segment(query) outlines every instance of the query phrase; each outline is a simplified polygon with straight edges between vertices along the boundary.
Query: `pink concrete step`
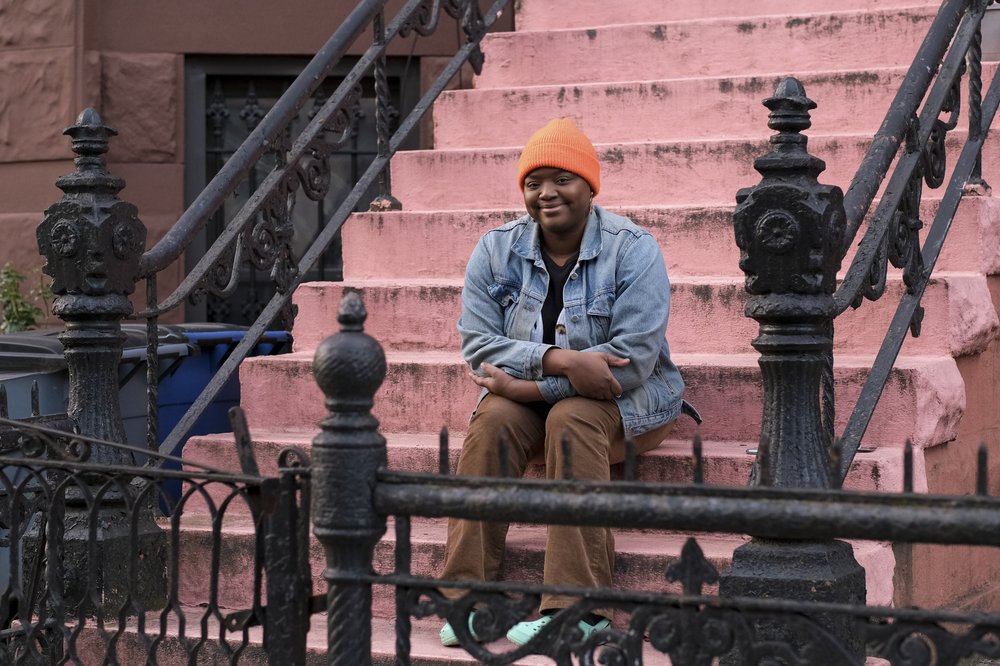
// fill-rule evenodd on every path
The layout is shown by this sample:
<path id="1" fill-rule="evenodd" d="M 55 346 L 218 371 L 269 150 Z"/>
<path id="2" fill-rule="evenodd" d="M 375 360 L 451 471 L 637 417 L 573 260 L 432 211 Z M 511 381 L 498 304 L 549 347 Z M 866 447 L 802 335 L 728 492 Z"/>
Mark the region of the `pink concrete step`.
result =
<path id="1" fill-rule="evenodd" d="M 615 530 L 616 558 L 614 584 L 616 588 L 677 593 L 681 591 L 679 583 L 666 582 L 663 574 L 666 565 L 680 555 L 681 548 L 689 536 L 695 536 L 707 559 L 720 571 L 728 567 L 734 549 L 747 540 L 746 536 Z M 249 567 L 254 557 L 253 525 L 248 516 L 232 516 L 221 527 L 226 546 L 226 557 L 238 566 L 221 568 L 217 581 L 216 603 L 224 608 L 248 608 L 252 602 L 252 589 L 246 584 L 244 567 Z M 212 524 L 205 516 L 185 515 L 179 549 L 185 565 L 185 574 L 180 582 L 179 597 L 184 605 L 199 605 L 209 601 Z M 546 530 L 545 526 L 517 524 L 510 528 L 501 580 L 541 584 Z M 416 575 L 438 576 L 443 562 L 447 522 L 443 519 L 413 519 L 411 527 L 411 572 Z M 886 599 L 886 583 L 877 579 L 892 562 L 891 550 L 884 544 L 859 542 L 855 549 L 856 556 L 870 576 L 869 603 Z M 391 520 L 385 535 L 375 549 L 373 568 L 378 573 L 393 573 L 395 566 L 395 531 Z M 390 618 L 395 616 L 395 593 L 385 586 L 374 586 L 373 591 L 373 612 L 377 617 Z M 325 553 L 314 539 L 309 550 L 314 592 L 327 589 L 322 574 L 325 564 Z M 713 586 L 704 590 L 710 594 L 718 591 Z"/>
<path id="2" fill-rule="evenodd" d="M 930 446 L 954 439 L 965 405 L 965 386 L 953 358 L 944 356 L 901 356 L 896 363 L 865 440 L 871 445 L 884 444 L 900 447 L 908 437 L 918 446 Z M 388 352 L 388 376 L 376 397 L 374 410 L 384 432 L 435 432 L 443 426 L 462 432 L 475 405 L 477 393 L 458 354 L 438 352 Z M 675 359 L 685 377 L 688 398 L 707 419 L 701 430 L 705 439 L 723 441 L 751 441 L 759 437 L 762 392 L 757 354 L 675 354 Z M 299 353 L 250 359 L 241 366 L 242 400 L 252 431 L 313 427 L 324 415 L 322 396 L 311 374 L 312 353 Z M 867 376 L 872 358 L 840 355 L 834 374 L 836 384 L 838 429 L 842 428 Z M 694 431 L 684 418 L 677 437 L 690 437 Z"/>
<path id="3" fill-rule="evenodd" d="M 747 74 L 776 74 L 835 69 L 860 69 L 876 63 L 884 67 L 909 65 L 937 10 L 930 6 L 806 14 L 781 12 L 785 15 L 679 21 L 654 24 L 617 25 L 567 30 L 521 31 L 491 34 L 482 42 L 487 64 L 474 84 L 480 88 L 630 80 L 641 80 Z M 642 52 L 642 59 L 632 56 Z"/>
<path id="4" fill-rule="evenodd" d="M 672 586 L 663 579 L 662 571 L 666 562 L 677 557 L 688 535 L 618 530 L 615 535 L 617 556 L 615 583 L 617 587 L 648 590 L 666 590 Z M 221 527 L 225 539 L 226 557 L 235 565 L 220 568 L 218 580 L 217 603 L 224 608 L 245 608 L 252 604 L 252 588 L 246 584 L 245 576 L 254 559 L 252 519 L 245 515 L 226 517 Z M 204 604 L 210 599 L 208 585 L 211 560 L 212 522 L 207 515 L 184 514 L 179 550 L 185 566 L 185 575 L 180 582 L 178 594 L 181 602 L 187 605 Z M 502 575 L 504 579 L 540 584 L 545 538 L 545 526 L 519 525 L 512 529 L 507 541 L 508 551 Z M 411 530 L 411 544 L 413 549 L 412 572 L 418 575 L 436 575 L 443 560 L 446 523 L 445 519 L 414 519 Z M 699 539 L 706 556 L 719 568 L 726 566 L 733 549 L 745 539 L 726 536 L 707 535 Z M 392 523 L 376 549 L 373 566 L 377 573 L 393 573 L 395 565 L 395 532 Z M 325 554 L 314 538 L 309 548 L 314 590 L 325 589 L 322 572 L 325 567 Z M 376 615 L 390 618 L 394 613 L 394 594 L 384 594 L 376 602 Z"/>
<path id="5" fill-rule="evenodd" d="M 619 0 L 613 3 L 602 0 L 580 0 L 574 4 L 571 12 L 548 0 L 524 0 L 517 6 L 516 29 L 523 31 L 557 30 L 632 23 L 657 23 L 696 19 L 796 14 L 854 10 L 879 10 L 893 7 L 930 6 L 937 7 L 940 3 L 921 2 L 917 0 L 794 0 L 757 0 L 750 4 L 743 0 L 718 0 L 714 2 L 650 2 L 646 0 Z"/>
<path id="6" fill-rule="evenodd" d="M 344 271 L 348 280 L 405 278 L 416 279 L 457 278 L 463 276 L 467 259 L 479 237 L 488 230 L 524 214 L 524 208 L 512 206 L 508 209 L 471 211 L 453 210 L 355 214 L 344 227 Z M 685 275 L 743 276 L 738 267 L 739 253 L 732 232 L 733 202 L 714 206 L 680 205 L 656 207 L 611 206 L 612 211 L 629 217 L 652 233 L 662 247 L 670 276 L 675 280 Z M 1000 273 L 1000 197 L 965 197 L 960 206 L 936 268 L 942 271 Z M 937 209 L 937 191 L 926 192 L 920 217 L 929 225 Z"/>
<path id="7" fill-rule="evenodd" d="M 354 280 L 342 283 L 309 283 L 299 288 L 294 296 L 299 309 L 293 336 L 297 350 L 314 349 L 324 338 L 338 330 L 336 312 L 345 288 L 360 292 L 369 312 L 365 330 L 389 350 L 459 350 L 461 341 L 455 325 L 460 315 L 462 282 L 458 279 L 420 280 Z M 667 335 L 674 352 L 723 353 L 750 353 L 750 341 L 757 335 L 758 324 L 744 315 L 744 306 L 748 298 L 742 278 L 681 276 L 671 280 L 671 314 Z M 982 351 L 1000 331 L 1000 326 L 985 277 L 978 274 L 941 274 L 928 287 L 922 301 L 926 311 L 920 337 L 906 341 L 903 351 L 910 354 L 950 354 L 955 356 Z M 877 353 L 898 303 L 907 290 L 900 277 L 891 278 L 886 294 L 879 301 L 868 303 L 858 310 L 849 310 L 836 322 L 835 353 Z"/>
<path id="8" fill-rule="evenodd" d="M 444 149 L 508 146 L 523 146 L 532 133 L 553 117 L 572 117 L 594 143 L 683 140 L 697 138 L 767 137 L 769 133 L 761 100 L 771 95 L 784 75 L 769 76 L 723 77 L 645 81 L 456 90 L 443 93 L 433 107 L 435 148 Z M 848 71 L 808 72 L 799 76 L 809 96 L 820 106 L 812 112 L 812 134 L 861 133 L 875 135 L 902 81 L 906 68 Z M 997 65 L 986 63 L 983 78 L 991 81 Z M 490 109 L 490 122 L 482 122 L 482 110 Z"/>
<path id="9" fill-rule="evenodd" d="M 757 448 L 757 442 L 723 442 L 707 441 L 702 444 L 703 480 L 706 485 L 743 486 L 748 482 L 754 455 L 746 453 Z M 856 491 L 897 492 L 902 489 L 902 452 L 898 449 L 883 447 L 858 453 L 844 487 Z M 644 482 L 686 484 L 693 483 L 692 441 L 685 439 L 668 439 L 657 448 L 637 457 L 636 479 Z M 435 433 L 402 433 L 382 432 L 387 440 L 389 469 L 421 473 L 439 473 L 439 435 Z M 240 470 L 231 433 L 194 437 L 185 445 L 184 458 L 188 463 L 200 463 L 235 472 Z M 278 473 L 277 461 L 282 448 L 296 446 L 310 453 L 312 440 L 318 431 L 303 431 L 272 433 L 255 433 L 254 438 L 254 451 L 262 476 L 273 476 Z M 450 474 L 455 472 L 463 443 L 462 433 L 451 433 L 449 437 Z M 525 478 L 544 478 L 544 465 L 538 459 L 528 467 Z M 185 513 L 204 511 L 205 505 L 193 502 L 185 506 Z M 210 485 L 206 488 L 216 501 L 224 497 L 219 487 Z M 623 470 L 621 464 L 612 467 L 612 479 L 622 479 Z"/>
<path id="10" fill-rule="evenodd" d="M 760 182 L 760 174 L 753 169 L 754 159 L 769 152 L 767 139 L 709 140 L 599 144 L 595 147 L 602 165 L 601 191 L 594 201 L 603 206 L 656 206 L 674 204 L 729 204 L 734 201 L 737 190 Z M 434 210 L 518 208 L 524 203 L 516 179 L 516 162 L 520 153 L 519 148 L 493 148 L 489 149 L 421 151 L 400 152 L 392 160 L 393 194 L 402 202 L 406 210 Z M 826 162 L 827 168 L 820 176 L 820 182 L 848 187 L 872 141 L 871 134 L 833 136 L 810 134 L 809 151 Z M 1000 157 L 1000 139 L 991 133 L 984 147 L 983 175 L 986 180 L 1000 182 Z M 948 134 L 948 176 L 967 132 L 956 130 Z"/>

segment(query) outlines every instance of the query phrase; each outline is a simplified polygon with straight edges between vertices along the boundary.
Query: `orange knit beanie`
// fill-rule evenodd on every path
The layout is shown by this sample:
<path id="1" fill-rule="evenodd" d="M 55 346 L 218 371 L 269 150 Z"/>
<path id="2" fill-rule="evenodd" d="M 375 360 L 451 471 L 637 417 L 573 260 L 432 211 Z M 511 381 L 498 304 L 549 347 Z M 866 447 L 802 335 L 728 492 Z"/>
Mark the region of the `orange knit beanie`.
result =
<path id="1" fill-rule="evenodd" d="M 568 118 L 552 120 L 530 137 L 524 148 L 518 162 L 518 187 L 522 188 L 526 176 L 537 167 L 554 167 L 575 173 L 586 180 L 595 194 L 599 193 L 600 183 L 600 166 L 594 146 L 585 134 Z"/>

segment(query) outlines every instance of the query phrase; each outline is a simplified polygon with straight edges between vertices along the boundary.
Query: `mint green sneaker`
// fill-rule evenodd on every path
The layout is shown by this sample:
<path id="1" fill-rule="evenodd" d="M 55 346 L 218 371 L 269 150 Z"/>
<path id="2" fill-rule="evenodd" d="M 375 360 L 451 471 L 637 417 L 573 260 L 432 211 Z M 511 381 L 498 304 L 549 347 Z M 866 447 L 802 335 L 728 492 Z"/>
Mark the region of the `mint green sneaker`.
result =
<path id="1" fill-rule="evenodd" d="M 455 632 L 450 623 L 446 622 L 439 632 L 439 637 L 442 645 L 446 647 L 451 647 L 458 646 L 460 642 Z M 472 638 L 478 642 L 479 639 L 472 627 L 473 618 L 475 611 L 469 614 L 469 630 Z"/>
<path id="2" fill-rule="evenodd" d="M 510 629 L 506 635 L 509 640 L 519 646 L 526 644 L 551 622 L 553 616 L 547 615 L 533 621 L 520 622 Z M 583 632 L 583 640 L 587 641 L 594 632 L 606 629 L 612 625 L 608 619 L 604 618 L 593 625 L 581 620 L 578 624 L 579 629 Z"/>

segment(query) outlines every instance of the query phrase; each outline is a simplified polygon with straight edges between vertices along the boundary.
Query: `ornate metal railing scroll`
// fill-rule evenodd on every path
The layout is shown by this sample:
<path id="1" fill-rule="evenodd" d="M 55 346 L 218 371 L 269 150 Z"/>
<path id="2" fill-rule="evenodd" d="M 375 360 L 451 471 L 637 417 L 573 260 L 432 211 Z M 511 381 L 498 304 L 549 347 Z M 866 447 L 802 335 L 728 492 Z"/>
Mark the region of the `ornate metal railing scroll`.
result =
<path id="1" fill-rule="evenodd" d="M 53 277 L 54 312 L 65 320 L 69 331 L 62 336 L 70 371 L 70 416 L 77 419 L 84 434 L 119 442 L 125 441 L 117 402 L 107 400 L 121 350 L 120 319 L 131 316 L 147 319 L 147 449 L 170 453 L 177 447 L 268 328 L 278 322 L 288 329 L 292 319 L 291 293 L 336 238 L 341 226 L 378 177 L 381 185 L 375 208 L 396 209 L 388 177 L 389 161 L 450 80 L 466 62 L 478 72 L 484 60 L 478 44 L 510 0 L 496 0 L 484 17 L 476 0 L 408 0 L 396 16 L 386 23 L 383 13 L 384 0 L 361 0 L 353 11 L 178 220 L 155 246 L 143 253 L 146 232 L 135 206 L 116 197 L 126 183 L 107 171 L 104 155 L 115 132 L 93 109 L 86 109 L 70 129 L 77 170 L 56 182 L 66 195 L 49 209 L 38 231 L 39 250 L 48 259 L 44 271 Z M 158 318 L 190 299 L 233 292 L 243 262 L 269 273 L 277 291 L 198 397 L 161 444 L 158 420 Z M 361 96 L 360 82 L 373 72 L 376 79 L 378 155 L 297 262 L 292 254 L 292 210 L 298 191 L 313 201 L 322 201 L 331 187 L 331 158 L 352 132 L 352 118 Z M 391 41 L 413 34 L 429 35 L 436 29 L 442 11 L 460 22 L 467 39 L 412 110 L 396 127 L 387 98 L 385 55 Z M 265 156 L 275 163 L 212 245 L 176 289 L 161 302 L 157 300 L 157 273 L 175 261 Z M 368 24 L 374 24 L 374 41 L 330 96 L 309 113 L 310 120 L 296 136 L 291 135 L 296 117 Z M 139 279 L 146 279 L 146 309 L 135 316 L 128 297 Z"/>
<path id="2" fill-rule="evenodd" d="M 364 0 L 264 118 L 241 147 L 160 242 L 142 256 L 139 274 L 149 280 L 180 255 L 229 194 L 241 184 L 249 166 L 266 153 L 274 153 L 277 163 L 174 293 L 157 304 L 154 289 L 148 289 L 148 308 L 139 315 L 155 323 L 156 317 L 205 292 L 224 294 L 235 288 L 239 262 L 247 260 L 260 269 L 269 270 L 278 290 L 198 398 L 160 445 L 159 451 L 172 452 L 270 325 L 280 318 L 290 326 L 292 292 L 325 251 L 363 195 L 378 178 L 381 187 L 375 205 L 382 210 L 399 207 L 389 189 L 388 162 L 450 80 L 467 61 L 478 72 L 484 59 L 478 45 L 510 0 L 498 0 L 482 15 L 477 0 L 409 0 L 392 20 L 385 22 L 381 0 Z M 351 115 L 360 95 L 359 81 L 372 72 L 376 75 L 378 154 L 296 265 L 291 257 L 291 213 L 295 192 L 300 189 L 312 200 L 322 200 L 330 186 L 330 156 L 349 135 Z M 384 62 L 387 45 L 394 39 L 416 33 L 427 36 L 437 27 L 441 11 L 460 21 L 467 39 L 414 108 L 390 135 L 391 110 L 387 108 Z M 368 23 L 374 24 L 375 40 L 298 136 L 288 139 L 286 131 L 293 117 Z M 149 336 L 149 358 L 155 357 L 156 337 Z M 149 385 L 156 386 L 151 369 Z M 154 433 L 156 425 L 151 420 L 148 428 Z"/>
<path id="3" fill-rule="evenodd" d="M 906 289 L 854 409 L 839 440 L 842 453 L 840 479 L 847 474 L 906 335 L 919 335 L 923 312 L 920 302 L 962 196 L 989 192 L 981 173 L 982 147 L 1000 102 L 1000 88 L 995 76 L 984 99 L 982 95 L 981 24 L 988 0 L 950 1 L 943 4 L 844 198 L 847 226 L 843 249 L 846 254 L 884 179 L 889 178 L 851 264 L 834 296 L 838 314 L 850 307 L 859 307 L 864 299 L 875 300 L 884 294 L 888 264 L 900 268 Z M 961 77 L 968 71 L 969 131 L 921 248 L 919 234 L 924 225 L 918 214 L 924 185 L 936 189 L 944 184 L 947 167 L 945 145 L 948 134 L 959 126 Z M 891 175 L 888 166 L 899 157 Z"/>
<path id="4" fill-rule="evenodd" d="M 308 563 L 308 457 L 294 448 L 281 452 L 276 478 L 260 476 L 241 412 L 232 414 L 241 471 L 224 470 L 185 459 L 186 470 L 102 464 L 94 455 L 98 450 L 119 449 L 122 457 L 158 454 L 112 442 L 19 421 L 0 419 L 0 428 L 17 431 L 17 443 L 0 450 L 0 555 L 8 562 L 0 578 L 0 663 L 20 666 L 62 663 L 175 663 L 179 657 L 189 663 L 260 663 L 263 650 L 269 663 L 304 664 L 311 578 Z M 241 546 L 223 543 L 223 534 L 234 529 L 245 536 L 239 568 L 228 560 Z M 157 504 L 170 506 L 173 515 L 153 522 L 146 520 Z M 249 633 L 254 625 L 263 625 L 269 640 L 263 647 Z"/>
<path id="5" fill-rule="evenodd" d="M 692 536 L 676 558 L 666 558 L 663 580 L 645 582 L 644 589 L 582 588 L 509 581 L 477 582 L 438 579 L 434 570 L 413 571 L 415 561 L 426 567 L 438 566 L 437 558 L 414 558 L 413 527 L 419 520 L 451 518 L 551 525 L 609 526 L 621 529 L 676 530 L 695 533 L 755 534 L 777 542 L 850 538 L 907 543 L 977 544 L 1000 547 L 1000 499 L 987 495 L 985 448 L 980 455 L 978 495 L 959 496 L 849 491 L 827 488 L 713 486 L 704 484 L 699 440 L 693 441 L 691 485 L 635 480 L 635 448 L 630 446 L 624 463 L 611 482 L 449 476 L 447 433 L 442 432 L 437 473 L 399 471 L 386 468 L 386 445 L 369 410 L 386 370 L 382 348 L 362 331 L 366 313 L 357 293 L 346 293 L 339 312 L 342 331 L 322 342 L 313 369 L 330 411 L 314 444 L 316 467 L 314 493 L 315 532 L 327 554 L 329 663 L 338 666 L 373 664 L 370 639 L 373 587 L 388 587 L 396 599 L 395 664 L 411 664 L 413 618 L 435 617 L 452 624 L 462 649 L 482 664 L 510 664 L 530 654 L 548 655 L 558 664 L 635 664 L 655 662 L 664 653 L 676 664 L 738 664 L 853 665 L 865 662 L 864 652 L 897 663 L 958 664 L 960 657 L 1000 657 L 1000 614 L 879 607 L 819 600 L 790 600 L 775 594 L 762 598 L 721 596 L 712 592 L 721 575 Z M 531 617 L 543 593 L 579 599 L 556 615 L 548 626 L 523 647 L 498 641 L 515 623 Z M 373 551 L 391 516 L 395 524 L 395 563 L 391 570 L 373 574 Z M 614 611 L 615 624 L 585 639 L 577 623 L 598 608 Z M 861 654 L 828 627 L 839 623 L 849 625 L 862 644 Z M 904 467 L 912 475 L 912 448 L 906 447 Z M 778 638 L 767 627 L 783 627 Z M 906 477 L 903 488 L 912 488 L 912 478 Z"/>

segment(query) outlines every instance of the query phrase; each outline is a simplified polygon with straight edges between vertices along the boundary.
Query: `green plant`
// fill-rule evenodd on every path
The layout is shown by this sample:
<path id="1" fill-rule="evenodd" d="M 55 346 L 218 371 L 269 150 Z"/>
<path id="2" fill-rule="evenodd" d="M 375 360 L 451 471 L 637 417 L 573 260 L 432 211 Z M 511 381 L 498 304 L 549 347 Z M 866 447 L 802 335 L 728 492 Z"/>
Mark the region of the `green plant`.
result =
<path id="1" fill-rule="evenodd" d="M 35 327 L 39 319 L 45 314 L 42 309 L 36 306 L 32 298 L 45 298 L 46 285 L 42 285 L 37 289 L 33 290 L 26 296 L 22 291 L 22 285 L 26 279 L 25 275 L 20 272 L 8 262 L 0 270 L 0 330 L 4 333 L 12 333 Z"/>

